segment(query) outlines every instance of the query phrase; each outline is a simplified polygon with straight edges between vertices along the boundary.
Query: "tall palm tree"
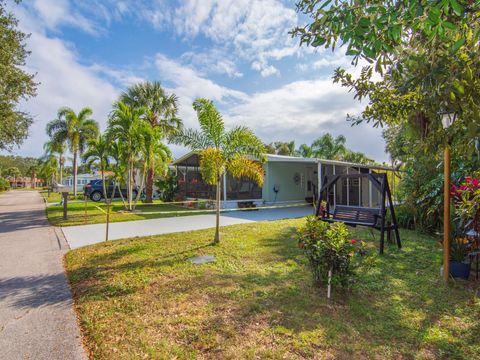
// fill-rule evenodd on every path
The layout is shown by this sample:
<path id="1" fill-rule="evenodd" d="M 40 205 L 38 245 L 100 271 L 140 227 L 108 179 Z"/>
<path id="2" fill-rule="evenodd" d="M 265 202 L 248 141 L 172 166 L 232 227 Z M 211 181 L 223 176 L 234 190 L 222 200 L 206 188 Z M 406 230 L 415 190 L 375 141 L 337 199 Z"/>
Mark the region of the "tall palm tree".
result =
<path id="1" fill-rule="evenodd" d="M 140 118 L 146 113 L 143 108 L 130 107 L 121 101 L 114 103 L 114 108 L 110 116 L 108 124 L 108 137 L 117 141 L 122 144 L 121 148 L 123 152 L 122 161 L 126 162 L 127 176 L 127 201 L 128 205 L 127 210 L 132 211 L 133 188 L 134 174 L 134 166 L 142 145 L 142 130 L 143 122 Z"/>
<path id="2" fill-rule="evenodd" d="M 247 177 L 256 181 L 259 185 L 263 184 L 264 171 L 261 164 L 257 161 L 252 160 L 251 156 L 256 158 L 261 162 L 265 161 L 264 144 L 248 127 L 238 126 L 229 131 L 226 130 L 222 116 L 211 101 L 206 99 L 198 99 L 193 102 L 193 107 L 197 114 L 200 127 L 200 131 L 192 129 L 185 130 L 175 137 L 176 142 L 184 145 L 200 153 L 200 168 L 203 180 L 208 184 L 216 186 L 216 226 L 214 244 L 219 243 L 220 198 L 221 180 L 226 171 L 234 177 Z"/>
<path id="3" fill-rule="evenodd" d="M 84 152 L 87 142 L 98 134 L 99 129 L 98 124 L 95 120 L 91 119 L 92 111 L 90 108 L 86 107 L 80 110 L 81 111 L 77 114 L 70 108 L 64 107 L 58 110 L 57 118 L 47 124 L 47 133 L 55 143 L 68 143 L 70 152 L 72 153 L 73 159 L 73 184 L 74 195 L 76 198 L 77 192 L 77 174 L 78 166 L 77 162 L 78 156 Z"/>
<path id="4" fill-rule="evenodd" d="M 105 177 L 105 172 L 108 166 L 110 157 L 110 152 L 111 148 L 109 140 L 105 134 L 103 135 L 99 134 L 95 139 L 91 139 L 88 143 L 88 147 L 86 151 L 82 157 L 83 161 L 87 163 L 88 168 L 90 168 L 95 164 L 99 167 L 101 174 L 103 190 L 103 195 L 106 204 L 108 200 L 108 196 L 106 188 Z"/>
<path id="5" fill-rule="evenodd" d="M 153 128 L 159 128 L 163 134 L 163 138 L 169 138 L 182 129 L 183 124 L 181 119 L 177 117 L 178 107 L 178 99 L 176 95 L 172 94 L 167 94 L 158 81 L 151 82 L 147 82 L 139 83 L 132 86 L 120 96 L 120 100 L 130 107 L 141 107 L 145 109 L 145 114 L 141 117 Z M 154 166 L 148 168 L 148 173 L 146 183 L 146 197 L 145 202 L 152 203 L 153 187 L 155 172 Z"/>
<path id="6" fill-rule="evenodd" d="M 59 172 L 59 182 L 62 183 L 63 177 L 63 169 L 65 161 L 65 153 L 66 147 L 65 142 L 57 142 L 52 139 L 47 141 L 44 145 L 45 156 L 44 157 L 54 156 L 58 156 Z"/>

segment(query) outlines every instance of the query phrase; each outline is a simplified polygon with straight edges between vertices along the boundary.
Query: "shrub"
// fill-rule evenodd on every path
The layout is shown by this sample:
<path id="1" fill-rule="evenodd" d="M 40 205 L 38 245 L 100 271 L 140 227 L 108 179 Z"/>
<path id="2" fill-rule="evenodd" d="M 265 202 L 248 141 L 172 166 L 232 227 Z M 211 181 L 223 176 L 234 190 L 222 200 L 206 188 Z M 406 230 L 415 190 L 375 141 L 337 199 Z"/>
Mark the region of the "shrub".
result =
<path id="1" fill-rule="evenodd" d="M 344 286 L 350 285 L 353 279 L 354 271 L 353 257 L 357 253 L 363 254 L 363 243 L 349 239 L 349 233 L 346 227 L 343 223 L 336 223 L 332 224 L 320 220 L 314 216 L 310 216 L 306 218 L 306 224 L 298 230 L 298 235 L 299 247 L 302 248 L 308 259 L 313 272 L 314 280 L 317 284 L 327 284 L 328 280 L 328 272 L 332 268 L 332 283 Z"/>
<path id="2" fill-rule="evenodd" d="M 0 192 L 5 191 L 10 189 L 10 185 L 8 181 L 5 179 L 0 177 Z"/>
<path id="3" fill-rule="evenodd" d="M 415 217 L 413 212 L 410 208 L 405 205 L 401 204 L 403 205 L 396 205 L 394 209 L 398 225 L 402 228 L 407 229 L 414 229 L 415 227 Z M 389 216 L 391 216 L 390 214 L 389 212 Z M 391 221 L 390 217 L 389 220 Z"/>
<path id="4" fill-rule="evenodd" d="M 178 185 L 177 177 L 173 171 L 170 169 L 165 177 L 156 181 L 155 184 L 157 186 L 160 197 L 162 201 L 170 202 L 174 200 L 179 188 Z"/>

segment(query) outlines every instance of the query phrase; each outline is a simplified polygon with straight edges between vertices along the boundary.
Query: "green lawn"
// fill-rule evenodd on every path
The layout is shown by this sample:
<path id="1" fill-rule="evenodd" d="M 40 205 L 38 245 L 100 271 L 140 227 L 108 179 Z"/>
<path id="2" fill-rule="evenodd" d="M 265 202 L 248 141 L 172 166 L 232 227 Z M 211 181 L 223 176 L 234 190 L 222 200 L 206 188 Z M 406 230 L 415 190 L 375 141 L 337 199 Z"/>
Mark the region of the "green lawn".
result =
<path id="1" fill-rule="evenodd" d="M 69 226 L 87 224 L 106 223 L 106 217 L 105 212 L 107 207 L 103 201 L 97 203 L 89 201 L 87 204 L 87 215 L 85 215 L 85 202 L 77 202 L 68 204 L 68 216 L 67 220 L 63 220 L 63 205 L 54 205 L 48 206 L 46 210 L 48 219 L 53 226 Z M 175 205 L 158 203 L 152 204 L 137 204 L 135 213 L 124 212 L 124 207 L 121 201 L 116 201 L 111 208 L 110 222 L 117 222 L 148 219 L 170 217 L 192 215 L 205 214 L 205 211 L 194 211 L 187 208 Z M 172 213 L 155 213 L 153 212 L 174 212 Z"/>
<path id="2" fill-rule="evenodd" d="M 67 253 L 65 261 L 86 343 L 94 359 L 167 358 L 187 359 L 204 358 L 227 359 L 280 359 L 323 358 L 430 359 L 439 358 L 478 359 L 480 352 L 480 301 L 475 297 L 472 283 L 456 282 L 446 288 L 439 275 L 441 252 L 435 240 L 406 230 L 402 231 L 404 247 L 400 252 L 391 244 L 383 257 L 376 255 L 375 245 L 367 231 L 356 231 L 351 237 L 366 239 L 373 258 L 373 266 L 360 272 L 357 283 L 351 291 L 335 290 L 329 303 L 325 298 L 325 290 L 313 287 L 309 270 L 294 237 L 296 229 L 304 220 L 298 219 L 223 227 L 220 246 L 210 245 L 214 230 L 207 230 L 117 241 L 79 249 Z M 193 265 L 186 261 L 190 256 L 213 254 L 218 260 L 213 264 Z"/>
<path id="3" fill-rule="evenodd" d="M 50 192 L 49 194 L 47 190 L 41 190 L 40 193 L 46 200 L 49 203 L 59 203 L 61 200 L 62 195 L 61 194 L 56 192 Z M 81 194 L 77 194 L 77 200 L 83 200 L 84 198 L 83 193 Z M 72 200 L 73 200 L 73 195 L 70 195 L 69 199 Z"/>

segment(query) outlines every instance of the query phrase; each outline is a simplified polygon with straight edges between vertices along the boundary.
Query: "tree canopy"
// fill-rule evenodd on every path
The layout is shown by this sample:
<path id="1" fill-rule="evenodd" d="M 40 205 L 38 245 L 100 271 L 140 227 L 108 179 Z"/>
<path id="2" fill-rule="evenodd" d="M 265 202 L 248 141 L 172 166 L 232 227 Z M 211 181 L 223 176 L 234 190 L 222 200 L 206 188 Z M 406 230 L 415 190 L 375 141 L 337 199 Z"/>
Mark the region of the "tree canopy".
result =
<path id="1" fill-rule="evenodd" d="M 15 146 L 19 146 L 28 135 L 28 129 L 32 121 L 30 115 L 25 112 L 18 109 L 18 103 L 35 95 L 36 87 L 34 80 L 34 75 L 27 73 L 23 68 L 26 59 L 29 54 L 25 47 L 25 41 L 29 36 L 18 29 L 18 21 L 11 13 L 6 12 L 6 0 L 0 0 L 0 150 L 10 150 Z"/>
<path id="2" fill-rule="evenodd" d="M 352 56 L 352 61 L 356 66 L 361 59 L 366 65 L 357 79 L 343 69 L 336 69 L 334 80 L 351 89 L 358 99 L 367 98 L 368 104 L 360 116 L 350 119 L 355 123 L 363 121 L 372 122 L 374 126 L 393 125 L 408 121 L 417 123 L 424 131 L 419 134 L 424 138 L 431 136 L 444 137 L 437 113 L 442 110 L 459 113 L 459 120 L 451 132 L 471 143 L 480 133 L 480 63 L 479 50 L 480 28 L 480 2 L 472 0 L 445 0 L 437 1 L 423 0 L 419 1 L 407 0 L 396 1 L 364 0 L 335 1 L 327 0 L 302 0 L 297 5 L 298 10 L 310 16 L 311 22 L 293 30 L 292 34 L 300 38 L 300 43 L 315 47 L 324 46 L 333 50 L 338 46 L 343 46 L 347 55 Z"/>

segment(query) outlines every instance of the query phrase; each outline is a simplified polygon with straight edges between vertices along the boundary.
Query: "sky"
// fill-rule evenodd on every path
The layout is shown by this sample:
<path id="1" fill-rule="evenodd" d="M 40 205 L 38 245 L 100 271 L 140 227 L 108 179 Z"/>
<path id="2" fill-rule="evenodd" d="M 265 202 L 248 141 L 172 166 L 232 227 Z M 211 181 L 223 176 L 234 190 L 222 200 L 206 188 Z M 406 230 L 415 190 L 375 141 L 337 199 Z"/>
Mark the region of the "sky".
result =
<path id="1" fill-rule="evenodd" d="M 351 69 L 351 59 L 344 55 L 344 47 L 335 51 L 299 46 L 299 40 L 287 34 L 295 26 L 305 24 L 308 19 L 295 11 L 295 1 L 267 0 L 120 0 L 25 0 L 19 5 L 11 4 L 10 9 L 19 20 L 20 28 L 31 35 L 27 42 L 28 49 L 31 53 L 27 60 L 26 70 L 36 74 L 38 85 L 37 96 L 20 105 L 21 109 L 30 113 L 34 119 L 28 139 L 13 154 L 38 157 L 42 155 L 42 147 L 47 138 L 44 126 L 55 118 L 58 108 L 68 106 L 77 111 L 86 106 L 92 108 L 94 118 L 104 130 L 112 104 L 128 86 L 141 81 L 160 81 L 165 89 L 179 97 L 179 114 L 186 127 L 198 127 L 192 104 L 197 97 L 212 99 L 221 112 L 227 128 L 237 125 L 247 125 L 265 142 L 295 140 L 296 146 L 311 142 L 326 132 L 347 137 L 347 146 L 381 162 L 388 160 L 380 130 L 366 124 L 352 127 L 346 120 L 347 114 L 359 115 L 363 107 L 348 90 L 332 82 L 333 70 L 340 66 Z M 187 150 L 178 146 L 171 146 L 175 158 L 183 155 Z"/>

